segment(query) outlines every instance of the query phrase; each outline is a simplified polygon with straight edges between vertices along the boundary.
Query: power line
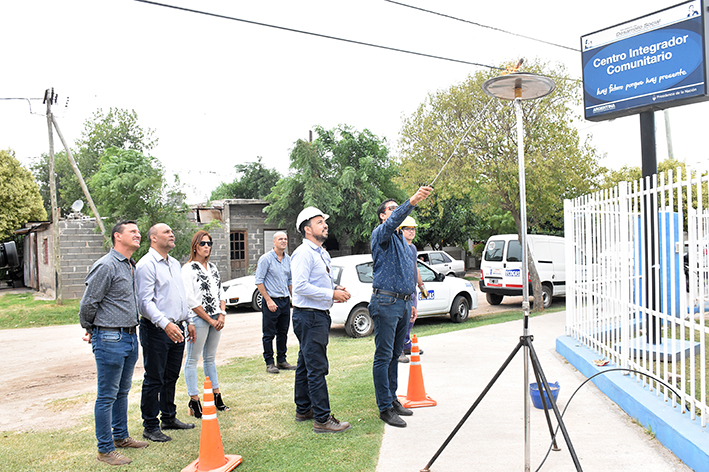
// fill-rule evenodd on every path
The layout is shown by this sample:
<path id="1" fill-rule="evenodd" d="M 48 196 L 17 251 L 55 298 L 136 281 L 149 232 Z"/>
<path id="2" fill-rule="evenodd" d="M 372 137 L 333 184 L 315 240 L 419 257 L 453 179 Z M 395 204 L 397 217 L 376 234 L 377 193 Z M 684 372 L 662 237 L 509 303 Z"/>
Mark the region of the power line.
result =
<path id="1" fill-rule="evenodd" d="M 354 44 L 382 49 L 397 52 L 425 57 L 453 62 L 480 67 L 498 70 L 505 70 L 504 68 L 473 62 L 418 52 L 397 48 L 370 43 L 327 35 L 275 25 L 238 18 L 220 14 L 208 12 L 146 0 L 134 0 L 138 2 L 203 15 L 240 22 L 302 34 Z"/>
<path id="2" fill-rule="evenodd" d="M 429 10 L 411 5 L 391 0 L 384 0 L 384 1 L 405 7 L 425 12 L 462 22 L 485 28 L 490 29 L 512 35 L 554 46 L 570 50 L 576 52 L 580 52 L 580 50 L 575 48 L 531 37 L 501 29 L 496 27 L 485 25 L 446 14 Z"/>

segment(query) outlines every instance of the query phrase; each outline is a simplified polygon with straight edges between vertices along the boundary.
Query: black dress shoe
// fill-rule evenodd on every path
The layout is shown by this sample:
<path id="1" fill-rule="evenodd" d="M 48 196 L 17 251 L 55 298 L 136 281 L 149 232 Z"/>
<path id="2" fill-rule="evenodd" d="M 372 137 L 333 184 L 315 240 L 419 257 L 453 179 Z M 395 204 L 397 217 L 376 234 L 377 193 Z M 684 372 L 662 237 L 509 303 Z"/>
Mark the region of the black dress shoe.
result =
<path id="1" fill-rule="evenodd" d="M 405 408 L 400 402 L 400 401 L 396 399 L 392 402 L 392 406 L 395 412 L 400 416 L 412 416 L 414 412 L 410 409 Z"/>
<path id="2" fill-rule="evenodd" d="M 171 440 L 172 438 L 163 433 L 160 429 L 155 430 L 143 430 L 143 436 L 144 438 L 154 442 L 166 442 Z"/>
<path id="3" fill-rule="evenodd" d="M 196 426 L 190 423 L 184 423 L 176 418 L 171 418 L 168 420 L 163 420 L 161 423 L 161 429 L 171 429 L 175 430 L 192 429 Z"/>
<path id="4" fill-rule="evenodd" d="M 407 423 L 395 412 L 393 407 L 380 412 L 380 418 L 386 423 L 392 426 L 397 427 L 406 427 Z"/>

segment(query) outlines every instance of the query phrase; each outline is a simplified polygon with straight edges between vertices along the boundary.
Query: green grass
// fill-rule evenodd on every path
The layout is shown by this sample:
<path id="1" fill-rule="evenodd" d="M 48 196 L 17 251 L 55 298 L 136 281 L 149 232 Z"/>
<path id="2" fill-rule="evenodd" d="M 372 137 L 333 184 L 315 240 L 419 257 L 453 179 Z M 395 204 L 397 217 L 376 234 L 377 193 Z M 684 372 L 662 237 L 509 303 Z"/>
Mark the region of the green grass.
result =
<path id="1" fill-rule="evenodd" d="M 337 434 L 316 434 L 312 432 L 312 422 L 295 423 L 295 406 L 293 400 L 293 372 L 283 372 L 278 375 L 266 375 L 261 356 L 234 359 L 228 364 L 219 368 L 220 388 L 230 411 L 219 413 L 219 424 L 225 453 L 242 455 L 243 461 L 236 471 L 352 471 L 373 472 L 376 468 L 384 427 L 378 416 L 371 374 L 374 345 L 374 337 L 353 339 L 340 335 L 331 335 L 328 353 L 331 370 L 327 378 L 332 412 L 338 419 L 352 423 L 352 430 Z M 96 446 L 92 414 L 80 418 L 77 425 L 51 431 L 33 432 L 0 432 L 0 460 L 3 470 L 24 471 L 108 471 L 117 469 L 96 461 Z M 134 460 L 128 469 L 132 471 L 156 471 L 181 470 L 199 456 L 200 430 L 168 431 L 174 439 L 167 443 L 152 443 L 146 450 L 126 450 L 124 454 Z M 413 331 L 420 337 L 514 320 L 522 317 L 521 311 L 475 316 L 460 324 L 439 317 L 418 320 Z M 134 383 L 129 404 L 129 430 L 134 438 L 140 439 L 142 432 L 139 404 L 140 381 Z M 30 326 L 36 326 L 48 318 L 44 311 L 54 312 L 57 307 L 51 302 L 39 305 L 24 319 L 36 321 Z M 178 383 L 177 402 L 179 419 L 187 420 L 187 395 L 182 376 Z M 67 409 L 74 405 L 93 401 L 93 396 L 84 395 L 52 401 L 52 408 Z M 7 295 L 0 298 L 0 310 L 10 311 L 8 299 L 25 309 L 36 302 Z M 298 348 L 290 348 L 289 357 L 295 360 Z M 76 323 L 76 305 L 73 317 L 65 322 Z"/>
<path id="2" fill-rule="evenodd" d="M 35 300 L 32 292 L 16 294 L 7 294 L 0 296 L 0 329 L 21 328 L 62 325 L 78 323 L 79 300 L 65 300 L 63 305 L 57 305 L 55 301 Z"/>

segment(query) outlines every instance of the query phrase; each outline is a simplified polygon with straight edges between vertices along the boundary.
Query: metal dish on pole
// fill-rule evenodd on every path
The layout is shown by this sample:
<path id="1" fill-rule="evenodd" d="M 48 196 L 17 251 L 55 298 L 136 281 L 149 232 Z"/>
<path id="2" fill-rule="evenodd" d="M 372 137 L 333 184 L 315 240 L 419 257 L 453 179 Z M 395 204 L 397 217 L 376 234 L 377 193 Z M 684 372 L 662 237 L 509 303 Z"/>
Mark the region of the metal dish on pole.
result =
<path id="1" fill-rule="evenodd" d="M 521 101 L 541 98 L 553 92 L 557 85 L 550 78 L 531 73 L 520 73 L 516 72 L 524 61 L 520 60 L 514 72 L 487 80 L 482 86 L 483 91 L 491 97 L 514 101 L 517 120 L 517 130 L 520 200 L 520 243 L 522 250 L 522 277 L 523 299 L 523 334 L 515 348 L 461 420 L 421 472 L 430 472 L 430 467 L 445 448 L 512 360 L 519 350 L 523 348 L 524 360 L 524 416 L 525 472 L 530 471 L 530 397 L 527 391 L 529 384 L 529 363 L 531 359 L 534 374 L 538 385 L 543 387 L 541 399 L 552 441 L 552 449 L 558 450 L 547 403 L 551 405 L 577 471 L 581 471 L 581 464 L 575 452 L 552 392 L 532 344 L 533 337 L 529 333 L 529 297 L 526 200 L 524 153 L 524 134 Z"/>

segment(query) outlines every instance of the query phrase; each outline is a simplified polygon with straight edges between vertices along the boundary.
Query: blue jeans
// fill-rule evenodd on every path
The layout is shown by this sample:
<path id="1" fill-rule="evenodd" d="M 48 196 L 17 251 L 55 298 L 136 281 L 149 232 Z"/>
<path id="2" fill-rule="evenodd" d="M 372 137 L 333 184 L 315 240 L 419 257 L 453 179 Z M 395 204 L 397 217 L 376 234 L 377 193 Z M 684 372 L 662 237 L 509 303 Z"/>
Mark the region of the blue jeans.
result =
<path id="1" fill-rule="evenodd" d="M 134 367 L 138 358 L 138 343 L 137 336 L 118 331 L 101 330 L 94 328 L 91 341 L 97 368 L 97 395 L 94 412 L 95 416 L 95 430 L 99 452 L 108 453 L 115 449 L 113 441 L 128 438 L 127 416 L 128 396 L 131 386 Z"/>
<path id="2" fill-rule="evenodd" d="M 329 371 L 329 365 L 327 357 L 327 349 L 331 319 L 326 311 L 293 308 L 293 327 L 300 344 L 297 366 L 295 374 L 294 399 L 298 413 L 306 413 L 311 407 L 316 421 L 325 422 L 330 416 L 330 408 L 326 377 Z"/>
<path id="3" fill-rule="evenodd" d="M 285 362 L 286 360 L 288 330 L 290 325 L 290 298 L 289 297 L 272 299 L 277 306 L 276 312 L 271 312 L 268 308 L 267 304 L 264 299 L 262 306 L 262 330 L 263 356 L 267 365 L 274 364 L 273 338 L 276 338 L 277 362 Z"/>
<path id="4" fill-rule="evenodd" d="M 144 318 L 141 318 L 140 327 L 140 341 L 143 348 L 143 356 L 145 372 L 141 395 L 141 410 L 144 428 L 149 431 L 154 431 L 160 428 L 158 413 L 163 421 L 168 421 L 176 417 L 176 406 L 174 402 L 176 383 L 179 377 L 185 345 L 184 341 L 180 343 L 174 343 L 163 330 Z"/>
<path id="5" fill-rule="evenodd" d="M 217 349 L 221 335 L 221 331 L 218 331 L 202 318 L 197 317 L 194 322 L 196 333 L 194 343 L 190 342 L 186 342 L 186 358 L 184 370 L 184 375 L 187 388 L 187 392 L 189 396 L 199 395 L 199 388 L 197 382 L 197 365 L 201 353 L 203 360 L 203 370 L 206 377 L 209 377 L 214 390 L 219 388 L 215 359 Z"/>
<path id="6" fill-rule="evenodd" d="M 392 408 L 392 403 L 396 398 L 396 393 L 398 386 L 398 358 L 402 353 L 411 311 L 411 300 L 406 301 L 389 296 L 373 294 L 370 300 L 369 311 L 374 324 L 375 344 L 375 351 L 373 363 L 373 380 L 377 405 L 380 412 Z"/>

